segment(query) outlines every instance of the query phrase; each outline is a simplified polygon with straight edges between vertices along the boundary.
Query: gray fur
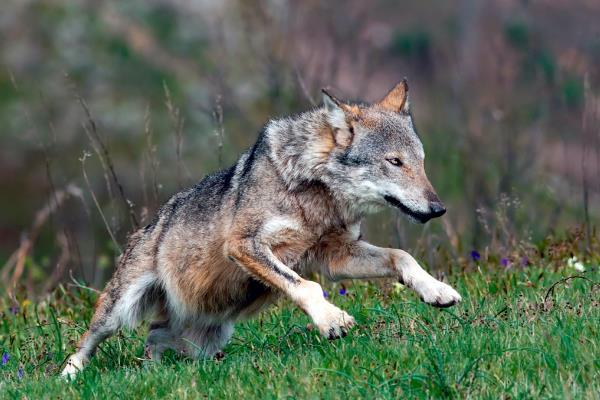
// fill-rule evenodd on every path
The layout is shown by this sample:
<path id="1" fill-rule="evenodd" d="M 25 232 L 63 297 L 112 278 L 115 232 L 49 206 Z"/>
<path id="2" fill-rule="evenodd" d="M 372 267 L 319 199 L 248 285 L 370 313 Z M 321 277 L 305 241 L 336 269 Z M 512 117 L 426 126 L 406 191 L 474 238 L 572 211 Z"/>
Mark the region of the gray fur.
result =
<path id="1" fill-rule="evenodd" d="M 346 105 L 325 93 L 325 106 L 291 117 L 270 121 L 260 133 L 254 146 L 243 154 L 234 166 L 208 176 L 192 187 L 176 194 L 162 206 L 153 222 L 132 235 L 115 273 L 102 295 L 88 333 L 84 336 L 63 374 L 72 375 L 92 355 L 98 343 L 124 325 L 133 326 L 150 313 L 154 313 L 159 322 L 153 324 L 147 343 L 150 355 L 157 359 L 165 348 L 171 347 L 191 356 L 213 356 L 232 335 L 234 321 L 252 315 L 283 292 L 312 317 L 322 333 L 330 337 L 343 336 L 354 323 L 352 317 L 322 299 L 320 285 L 302 278 L 310 265 L 317 264 L 328 277 L 396 276 L 415 289 L 425 301 L 442 306 L 454 304 L 461 298 L 424 272 L 410 256 L 400 250 L 376 248 L 360 239 L 360 221 L 368 212 L 390 203 L 421 222 L 440 214 L 434 207 L 442 207 L 425 175 L 423 167 L 424 152 L 408 110 L 407 98 L 370 105 Z M 385 104 L 402 104 L 403 110 L 392 111 Z M 360 260 L 373 264 L 372 270 L 365 270 Z M 398 157 L 403 165 L 393 165 Z"/>

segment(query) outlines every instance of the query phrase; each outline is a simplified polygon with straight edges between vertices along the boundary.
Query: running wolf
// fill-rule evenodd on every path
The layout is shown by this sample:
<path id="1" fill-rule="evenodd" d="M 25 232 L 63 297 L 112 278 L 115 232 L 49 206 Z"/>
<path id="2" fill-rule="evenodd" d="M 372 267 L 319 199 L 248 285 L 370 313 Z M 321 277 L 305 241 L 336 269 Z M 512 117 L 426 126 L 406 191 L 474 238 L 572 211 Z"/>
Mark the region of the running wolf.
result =
<path id="1" fill-rule="evenodd" d="M 287 296 L 310 317 L 321 334 L 330 339 L 345 336 L 355 322 L 351 316 L 325 299 L 320 285 L 303 277 L 317 270 L 331 280 L 362 278 L 393 277 L 414 290 L 424 302 L 439 307 L 452 306 L 461 300 L 460 295 L 448 285 L 433 278 L 404 250 L 375 247 L 361 238 L 360 225 L 364 216 L 387 205 L 398 208 L 413 220 L 423 223 L 446 212 L 424 172 L 424 147 L 415 131 L 409 105 L 407 81 L 403 79 L 380 101 L 373 104 L 358 104 L 340 101 L 323 89 L 323 106 L 292 117 L 272 120 L 266 124 L 253 147 L 243 153 L 234 166 L 206 177 L 200 183 L 175 195 L 161 207 L 153 222 L 132 234 L 112 278 L 99 298 L 89 329 L 80 340 L 75 354 L 70 357 L 62 374 L 70 377 L 82 369 L 100 343 L 123 326 L 133 327 L 145 316 L 153 316 L 146 344 L 147 356 L 158 361 L 163 352 L 170 348 L 194 358 L 211 357 L 218 353 L 232 335 L 235 322 L 253 315 L 281 295 Z"/>

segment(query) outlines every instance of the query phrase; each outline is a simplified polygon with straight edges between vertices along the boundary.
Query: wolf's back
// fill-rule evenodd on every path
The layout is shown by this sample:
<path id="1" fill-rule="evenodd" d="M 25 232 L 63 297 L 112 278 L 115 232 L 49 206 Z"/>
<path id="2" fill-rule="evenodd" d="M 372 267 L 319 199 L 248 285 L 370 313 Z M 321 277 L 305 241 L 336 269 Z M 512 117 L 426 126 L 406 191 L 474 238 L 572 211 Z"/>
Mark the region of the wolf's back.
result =
<path id="1" fill-rule="evenodd" d="M 160 207 L 154 220 L 148 227 L 157 228 L 165 233 L 176 223 L 193 224 L 209 222 L 214 217 L 221 211 L 226 203 L 225 198 L 231 188 L 231 180 L 233 176 L 234 166 L 209 175 L 193 186 L 183 190 L 175 194 L 164 204 Z"/>

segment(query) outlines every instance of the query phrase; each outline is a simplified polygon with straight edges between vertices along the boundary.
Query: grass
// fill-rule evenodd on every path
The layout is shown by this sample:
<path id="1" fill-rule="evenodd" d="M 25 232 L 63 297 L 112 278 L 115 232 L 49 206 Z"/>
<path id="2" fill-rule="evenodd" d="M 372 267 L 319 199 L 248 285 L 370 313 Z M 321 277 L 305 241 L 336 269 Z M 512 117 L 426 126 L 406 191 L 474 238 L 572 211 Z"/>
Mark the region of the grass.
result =
<path id="1" fill-rule="evenodd" d="M 355 316 L 360 325 L 345 338 L 330 342 L 319 337 L 315 331 L 307 328 L 308 319 L 285 301 L 250 321 L 239 324 L 223 360 L 191 361 L 171 354 L 160 365 L 142 359 L 145 327 L 123 332 L 103 344 L 88 368 L 72 383 L 63 382 L 56 374 L 89 320 L 96 294 L 85 290 L 58 290 L 46 301 L 35 304 L 25 302 L 16 315 L 4 308 L 0 328 L 0 350 L 10 357 L 0 368 L 0 397 L 5 398 L 212 398 L 490 398 L 596 398 L 600 392 L 600 329 L 599 274 L 597 269 L 565 281 L 560 280 L 577 271 L 529 267 L 504 270 L 480 270 L 452 276 L 450 280 L 464 296 L 463 303 L 446 311 L 423 305 L 410 290 L 400 290 L 391 283 L 355 283 L 349 286 L 347 296 L 339 295 L 337 285 L 329 286 L 332 301 Z"/>

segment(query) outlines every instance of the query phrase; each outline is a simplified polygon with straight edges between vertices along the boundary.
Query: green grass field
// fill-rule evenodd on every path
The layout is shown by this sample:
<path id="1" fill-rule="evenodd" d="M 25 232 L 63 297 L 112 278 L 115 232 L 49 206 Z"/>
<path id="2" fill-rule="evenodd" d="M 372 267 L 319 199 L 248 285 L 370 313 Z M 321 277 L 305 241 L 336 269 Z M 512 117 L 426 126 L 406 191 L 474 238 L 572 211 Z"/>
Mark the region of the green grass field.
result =
<path id="1" fill-rule="evenodd" d="M 448 310 L 435 309 L 420 302 L 413 293 L 387 282 L 349 284 L 347 295 L 339 295 L 339 285 L 328 285 L 331 300 L 357 317 L 358 326 L 346 338 L 329 342 L 307 327 L 308 318 L 285 301 L 248 322 L 239 324 L 222 360 L 191 361 L 172 354 L 159 364 L 143 360 L 144 325 L 135 331 L 125 331 L 104 343 L 87 369 L 72 383 L 63 382 L 56 374 L 89 320 L 96 294 L 88 290 L 57 291 L 48 301 L 37 304 L 24 304 L 16 314 L 4 306 L 0 331 L 0 349 L 4 356 L 0 368 L 0 398 L 7 398 L 205 398 L 440 398 L 598 398 L 600 391 L 600 299 L 599 272 L 590 269 L 580 277 L 558 282 L 578 272 L 567 268 L 556 271 L 533 267 L 501 270 L 497 267 L 452 276 L 450 280 L 464 297 L 463 303 Z"/>

